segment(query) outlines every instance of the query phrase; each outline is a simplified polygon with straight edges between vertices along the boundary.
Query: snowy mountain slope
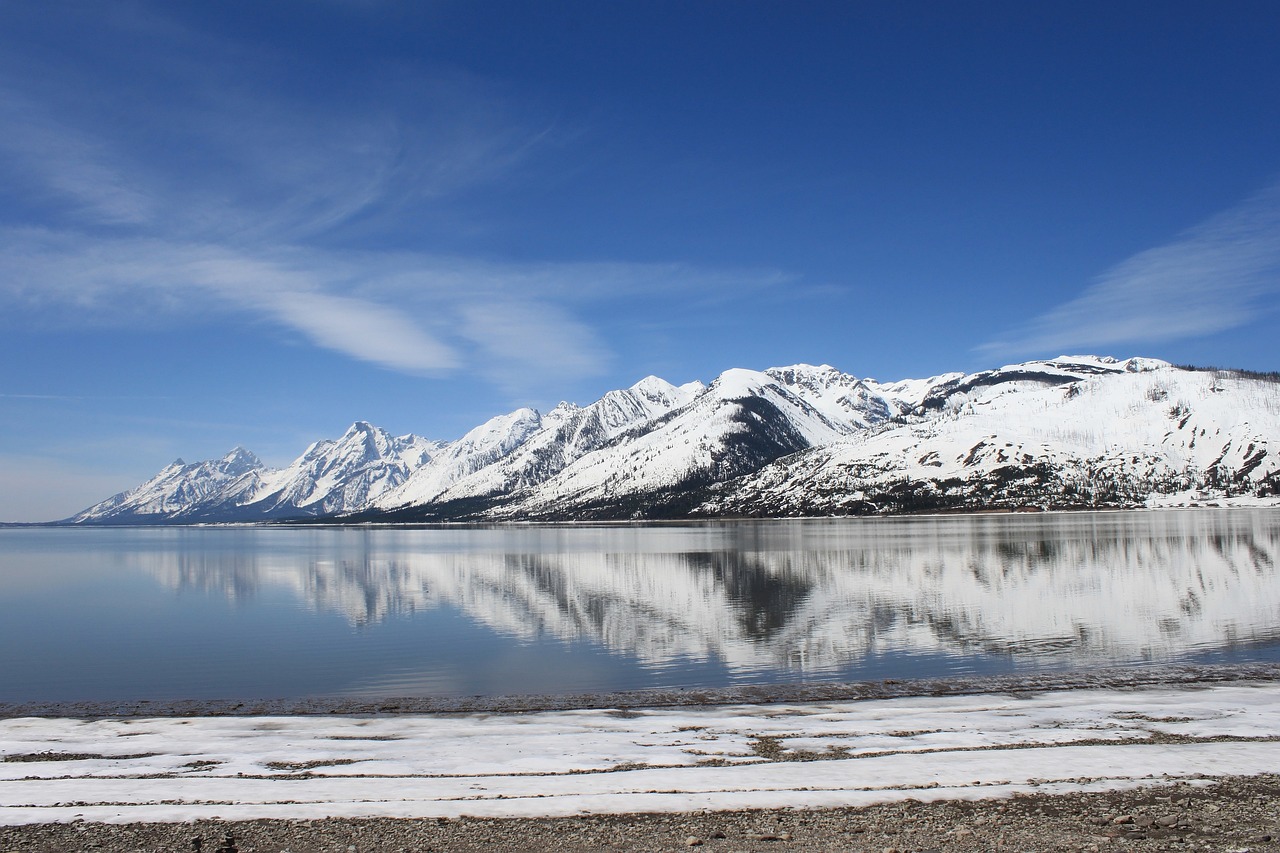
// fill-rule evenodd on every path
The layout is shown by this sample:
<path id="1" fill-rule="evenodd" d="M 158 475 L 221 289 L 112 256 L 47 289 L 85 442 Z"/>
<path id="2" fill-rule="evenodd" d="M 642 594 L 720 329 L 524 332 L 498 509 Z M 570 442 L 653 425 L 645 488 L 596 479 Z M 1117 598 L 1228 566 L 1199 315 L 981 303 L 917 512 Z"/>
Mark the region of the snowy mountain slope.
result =
<path id="1" fill-rule="evenodd" d="M 262 476 L 261 486 L 246 508 L 259 509 L 263 517 L 336 514 L 360 510 L 385 493 L 402 485 L 413 471 L 420 470 L 444 445 L 413 435 L 395 437 L 380 428 L 361 421 L 354 423 L 340 439 L 315 442 L 289 467 Z"/>
<path id="2" fill-rule="evenodd" d="M 1127 373 L 1137 373 L 1171 368 L 1167 362 L 1154 359 L 1132 358 L 1121 362 L 1113 357 L 1081 356 L 1063 356 L 1053 360 L 1037 361 L 1005 366 L 997 369 L 966 375 L 951 374 L 931 381 L 918 404 L 926 411 L 939 409 L 961 394 L 977 394 L 990 397 L 989 389 L 998 388 L 1004 393 L 1038 386 L 1070 384 L 1092 376 L 1112 376 Z"/>
<path id="3" fill-rule="evenodd" d="M 914 410 L 919 405 L 891 386 L 881 386 L 873 380 L 862 379 L 843 373 L 828 365 L 816 367 L 802 364 L 779 368 L 769 368 L 765 373 L 782 383 L 833 422 L 857 429 L 873 426 L 895 417 L 900 417 Z"/>
<path id="4" fill-rule="evenodd" d="M 1276 490 L 1280 461 L 1268 446 L 1280 440 L 1280 383 L 1222 372 L 1181 370 L 1153 360 L 1083 360 L 1065 367 L 1061 360 L 954 379 L 935 387 L 922 401 L 932 414 L 913 423 L 867 433 L 780 461 L 729 485 L 699 509 L 709 514 L 830 514 L 999 506 L 1125 506 L 1168 503 L 1183 504 L 1215 497 L 1272 495 Z"/>
<path id="5" fill-rule="evenodd" d="M 189 464 L 179 459 L 164 468 L 152 478 L 132 489 L 118 494 L 79 513 L 67 521 L 75 523 L 98 523 L 115 519 L 147 517 L 180 521 L 196 508 L 207 505 L 233 504 L 256 492 L 266 468 L 254 454 L 238 446 L 222 458 Z"/>
<path id="6" fill-rule="evenodd" d="M 698 381 L 678 387 L 651 375 L 627 389 L 609 392 L 596 402 L 584 407 L 563 403 L 542 419 L 542 427 L 508 456 L 457 481 L 437 496 L 439 500 L 448 501 L 507 494 L 539 485 L 552 477 L 583 456 L 610 443 L 624 433 L 687 404 L 706 388 Z M 409 502 L 401 499 L 403 493 L 395 493 L 376 505 L 390 507 Z"/>
<path id="7" fill-rule="evenodd" d="M 188 465 L 178 460 L 144 484 L 89 508 L 68 521 L 77 523 L 151 523 L 169 521 L 240 521 L 336 514 L 361 509 L 372 499 L 403 483 L 410 472 L 422 466 L 442 445 L 414 435 L 396 437 L 366 422 L 355 422 L 340 439 L 316 441 L 287 468 L 269 470 L 251 453 L 238 447 L 222 459 Z"/>
<path id="8" fill-rule="evenodd" d="M 926 379 L 882 383 L 804 364 L 759 371 L 732 368 L 706 387 L 697 382 L 678 387 L 652 376 L 582 407 L 565 402 L 544 415 L 528 407 L 492 419 L 451 443 L 432 442 L 411 435 L 398 438 L 360 421 L 339 439 L 316 442 L 286 469 L 268 470 L 247 450 L 191 466 L 178 461 L 143 484 L 68 519 L 77 523 L 158 523 L 342 516 L 362 521 L 506 520 L 875 513 L 987 508 L 1182 505 L 1219 499 L 1280 502 L 1280 383 L 1275 375 L 1177 368 L 1158 360 L 1067 356 L 970 374 L 948 373 Z"/>
<path id="9" fill-rule="evenodd" d="M 507 457 L 544 427 L 544 418 L 533 408 L 521 408 L 510 413 L 496 417 L 475 428 L 458 440 L 446 445 L 428 462 L 411 473 L 403 485 L 374 501 L 371 506 L 385 508 L 426 504 L 438 499 L 455 483 Z M 566 415 L 561 410 L 548 415 L 552 425 L 557 423 Z"/>
<path id="10" fill-rule="evenodd" d="M 567 513 L 584 517 L 643 517 L 655 509 L 664 515 L 671 504 L 685 501 L 690 493 L 755 470 L 773 459 L 805 448 L 830 443 L 853 432 L 855 419 L 866 419 L 866 413 L 832 402 L 836 395 L 820 398 L 833 414 L 830 418 L 783 380 L 765 372 L 731 368 L 687 404 L 641 430 L 619 436 L 613 443 L 587 454 L 531 492 L 494 511 L 496 517 L 564 517 Z"/>

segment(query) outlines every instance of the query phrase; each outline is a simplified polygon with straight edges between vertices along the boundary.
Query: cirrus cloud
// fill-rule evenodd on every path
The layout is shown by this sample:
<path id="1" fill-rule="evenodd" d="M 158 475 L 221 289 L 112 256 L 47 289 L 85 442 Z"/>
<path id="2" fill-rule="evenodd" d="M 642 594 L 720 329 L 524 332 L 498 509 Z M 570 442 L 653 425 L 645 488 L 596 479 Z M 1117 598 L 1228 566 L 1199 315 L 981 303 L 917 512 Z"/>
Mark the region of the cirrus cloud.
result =
<path id="1" fill-rule="evenodd" d="M 7 305 L 11 321 L 55 327 L 97 326 L 152 327 L 195 318 L 235 323 L 257 323 L 301 334 L 314 345 L 392 370 L 425 375 L 471 371 L 511 392 L 540 378 L 573 379 L 600 375 L 613 357 L 601 334 L 584 316 L 616 301 L 643 296 L 701 294 L 704 299 L 785 283 L 789 277 L 770 270 L 706 270 L 682 264 L 598 263 L 501 263 L 409 252 L 335 251 L 286 246 L 252 248 L 151 238 L 96 237 L 41 229 L 0 230 L 0 304 Z"/>
<path id="2" fill-rule="evenodd" d="M 1119 345 L 1161 342 L 1225 331 L 1256 320 L 1261 313 L 1275 310 L 1275 297 L 1280 291 L 1280 183 L 1274 183 L 1235 206 L 1190 229 L 1170 243 L 1140 252 L 1103 274 L 1079 296 L 1047 312 L 1006 337 L 979 346 L 980 353 L 995 355 L 1059 352 L 1074 349 L 1102 349 Z"/>
<path id="3" fill-rule="evenodd" d="M 474 374 L 509 391 L 554 377 L 557 384 L 600 374 L 611 357 L 605 328 L 626 301 L 666 294 L 696 305 L 791 280 L 772 270 L 709 270 L 678 263 L 576 262 L 510 262 L 433 252 L 430 230 L 413 222 L 453 223 L 467 206 L 454 201 L 511 175 L 572 135 L 536 107 L 462 71 L 370 64 L 321 103 L 261 82 L 289 77 L 286 58 L 180 25 L 157 7 L 119 11 L 85 6 L 83 25 L 115 40 L 113 55 L 137 57 L 117 86 L 101 85 L 102 68 L 75 55 L 53 62 L 18 39 L 0 37 L 9 52 L 0 51 L 0 183 L 11 189 L 7 220 L 26 227 L 0 227 L 0 323 L 69 327 L 83 326 L 152 327 L 174 322 L 217 321 L 242 334 L 301 337 L 315 346 L 390 370 L 419 375 Z"/>

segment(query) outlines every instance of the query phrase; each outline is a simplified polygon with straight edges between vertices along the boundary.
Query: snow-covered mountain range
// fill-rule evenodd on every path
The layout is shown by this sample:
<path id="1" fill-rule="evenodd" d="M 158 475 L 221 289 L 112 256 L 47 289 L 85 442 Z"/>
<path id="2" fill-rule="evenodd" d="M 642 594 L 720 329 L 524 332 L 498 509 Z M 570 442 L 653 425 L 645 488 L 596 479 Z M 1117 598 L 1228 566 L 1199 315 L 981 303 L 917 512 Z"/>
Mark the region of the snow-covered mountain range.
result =
<path id="1" fill-rule="evenodd" d="M 1236 371 L 1187 369 L 1153 359 L 1067 356 L 971 374 L 958 373 L 889 383 L 854 377 L 826 365 L 726 371 L 709 384 L 674 385 L 652 376 L 582 407 L 564 402 L 545 414 L 526 407 L 492 419 L 453 442 L 394 435 L 359 421 L 339 439 L 316 442 L 287 468 L 271 469 L 239 447 L 221 459 L 191 464 L 178 460 L 141 485 L 68 518 L 71 523 L 182 523 L 307 518 L 400 522 L 464 520 L 585 519 L 872 514 L 966 509 L 1111 507 L 1222 502 L 1280 503 L 1280 458 L 1269 452 L 1271 440 L 1280 444 L 1280 376 Z"/>

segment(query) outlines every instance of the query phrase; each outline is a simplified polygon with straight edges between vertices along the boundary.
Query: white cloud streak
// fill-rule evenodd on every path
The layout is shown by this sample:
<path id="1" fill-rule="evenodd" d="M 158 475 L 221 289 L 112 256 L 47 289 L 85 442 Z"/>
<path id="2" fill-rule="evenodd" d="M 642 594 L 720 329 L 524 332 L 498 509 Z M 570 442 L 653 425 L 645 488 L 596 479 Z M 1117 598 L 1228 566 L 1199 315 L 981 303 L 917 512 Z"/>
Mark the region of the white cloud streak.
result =
<path id="1" fill-rule="evenodd" d="M 371 70 L 367 97 L 340 105 L 307 103 L 269 96 L 259 77 L 279 73 L 281 61 L 139 12 L 140 16 L 100 14 L 103 37 L 137 45 L 149 78 L 166 80 L 162 91 L 103 85 L 92 63 L 48 62 L 36 51 L 0 60 L 0 175 L 43 226 L 0 230 L 0 322 L 66 327 L 87 325 L 154 326 L 195 318 L 300 335 L 316 346 L 392 370 L 424 375 L 471 371 L 513 392 L 541 377 L 565 381 L 600 374 L 611 356 L 599 330 L 584 320 L 601 304 L 642 294 L 672 293 L 695 300 L 785 281 L 775 272 L 725 273 L 672 264 L 576 263 L 505 264 L 419 252 L 346 249 L 370 234 L 394 245 L 407 213 L 428 209 L 448 220 L 451 196 L 502 177 L 557 141 L 549 123 L 527 104 L 514 104 L 482 82 L 458 73 L 431 78 L 406 68 Z M 138 94 L 165 98 L 161 106 Z"/>
<path id="2" fill-rule="evenodd" d="M 1189 230 L 1173 242 L 1136 254 L 1101 276 L 1078 297 L 1038 317 L 1003 340 L 988 342 L 977 349 L 986 355 L 1006 356 L 1162 342 L 1226 331 L 1256 320 L 1261 312 L 1275 310 L 1269 303 L 1280 291 L 1280 182 Z"/>
<path id="3" fill-rule="evenodd" d="M 550 376 L 588 377 L 605 373 L 610 354 L 590 329 L 553 306 L 524 302 L 467 304 L 462 310 L 462 334 L 486 354 L 486 375 L 510 393 L 545 383 Z"/>
<path id="4" fill-rule="evenodd" d="M 348 297 L 296 292 L 274 294 L 266 300 L 277 319 L 300 330 L 320 346 L 396 370 L 408 372 L 427 372 L 458 367 L 459 358 L 453 349 L 418 327 L 410 317 L 390 307 Z"/>
<path id="5" fill-rule="evenodd" d="M 705 271 L 679 264 L 570 263 L 502 264 L 416 253 L 339 252 L 291 247 L 249 249 L 148 238 L 97 238 L 44 230 L 0 230 L 0 303 L 22 311 L 24 322 L 62 327 L 91 326 L 148 327 L 192 320 L 258 321 L 297 332 L 317 346 L 393 370 L 425 375 L 472 370 L 513 394 L 532 385 L 601 375 L 612 357 L 598 331 L 579 317 L 584 308 L 639 294 L 734 293 L 741 287 L 763 287 L 787 280 L 778 273 Z"/>

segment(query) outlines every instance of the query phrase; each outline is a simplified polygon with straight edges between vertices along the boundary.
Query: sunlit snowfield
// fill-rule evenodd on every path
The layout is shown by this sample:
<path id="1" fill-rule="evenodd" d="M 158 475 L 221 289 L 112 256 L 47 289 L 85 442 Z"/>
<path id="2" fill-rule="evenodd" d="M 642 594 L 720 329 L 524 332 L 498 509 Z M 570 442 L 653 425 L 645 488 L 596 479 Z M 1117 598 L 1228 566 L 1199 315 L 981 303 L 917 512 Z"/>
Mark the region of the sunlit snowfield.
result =
<path id="1" fill-rule="evenodd" d="M 1205 510 L 604 526 L 526 526 L 430 529 L 244 528 L 0 529 L 0 702 L 48 702 L 356 696 L 449 696 L 593 693 L 638 689 L 954 676 L 1189 662 L 1280 661 L 1280 510 Z"/>

